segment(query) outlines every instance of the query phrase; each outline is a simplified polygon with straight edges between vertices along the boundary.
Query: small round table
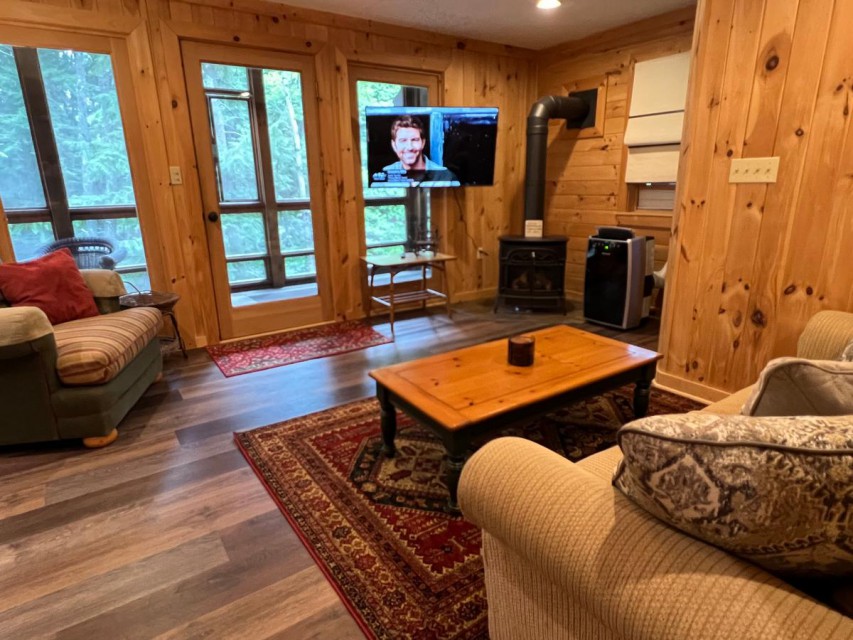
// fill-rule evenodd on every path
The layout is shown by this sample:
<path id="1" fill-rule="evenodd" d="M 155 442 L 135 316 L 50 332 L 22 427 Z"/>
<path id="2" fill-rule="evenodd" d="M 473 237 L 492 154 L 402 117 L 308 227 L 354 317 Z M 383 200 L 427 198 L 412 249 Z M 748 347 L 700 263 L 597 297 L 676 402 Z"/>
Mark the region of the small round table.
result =
<path id="1" fill-rule="evenodd" d="M 127 308 L 152 307 L 158 309 L 164 317 L 170 317 L 175 336 L 172 340 L 177 340 L 184 358 L 188 357 L 183 339 L 180 334 L 177 321 L 174 312 L 174 308 L 180 299 L 180 294 L 169 292 L 147 291 L 143 292 L 127 294 L 119 298 L 120 307 Z"/>

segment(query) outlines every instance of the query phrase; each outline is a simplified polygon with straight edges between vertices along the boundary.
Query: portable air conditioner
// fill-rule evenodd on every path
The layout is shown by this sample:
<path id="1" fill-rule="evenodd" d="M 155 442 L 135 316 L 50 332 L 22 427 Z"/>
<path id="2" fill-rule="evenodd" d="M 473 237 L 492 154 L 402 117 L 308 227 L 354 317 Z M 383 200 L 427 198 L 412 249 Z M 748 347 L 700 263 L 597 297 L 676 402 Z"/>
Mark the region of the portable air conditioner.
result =
<path id="1" fill-rule="evenodd" d="M 589 237 L 585 273 L 584 298 L 584 317 L 588 321 L 616 328 L 627 329 L 637 327 L 649 314 L 653 281 L 654 253 L 654 239 L 635 235 L 631 229 L 616 227 L 603 227 L 598 229 L 598 233 Z"/>

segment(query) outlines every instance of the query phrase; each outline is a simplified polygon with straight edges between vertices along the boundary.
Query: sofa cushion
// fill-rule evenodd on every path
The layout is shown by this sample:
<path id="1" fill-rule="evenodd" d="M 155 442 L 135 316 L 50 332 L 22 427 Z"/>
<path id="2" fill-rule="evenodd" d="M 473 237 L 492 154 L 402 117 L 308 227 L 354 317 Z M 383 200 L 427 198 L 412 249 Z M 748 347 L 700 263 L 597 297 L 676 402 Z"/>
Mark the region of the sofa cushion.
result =
<path id="1" fill-rule="evenodd" d="M 672 526 L 787 577 L 825 575 L 853 576 L 853 481 L 853 416 L 829 417 L 773 417 L 723 416 L 702 412 L 688 414 L 657 416 L 628 423 L 617 434 L 624 457 L 613 479 L 614 485 L 640 506 Z"/>
<path id="2" fill-rule="evenodd" d="M 0 264 L 0 290 L 5 299 L 13 306 L 30 306 L 39 308 L 45 313 L 53 325 L 82 318 L 97 316 L 99 312 L 92 293 L 86 284 L 68 248 L 64 248 L 37 259 L 20 263 Z"/>
<path id="3" fill-rule="evenodd" d="M 770 361 L 761 373 L 753 392 L 743 406 L 741 413 L 750 416 L 853 415 L 853 362 L 844 362 L 832 360 L 811 360 L 800 358 L 783 357 Z"/>
<path id="4" fill-rule="evenodd" d="M 57 373 L 62 383 L 69 385 L 96 385 L 103 384 L 114 378 L 156 335 L 161 325 L 161 313 L 154 308 L 136 308 L 96 317 L 78 320 L 55 326 L 54 331 L 57 348 Z"/>

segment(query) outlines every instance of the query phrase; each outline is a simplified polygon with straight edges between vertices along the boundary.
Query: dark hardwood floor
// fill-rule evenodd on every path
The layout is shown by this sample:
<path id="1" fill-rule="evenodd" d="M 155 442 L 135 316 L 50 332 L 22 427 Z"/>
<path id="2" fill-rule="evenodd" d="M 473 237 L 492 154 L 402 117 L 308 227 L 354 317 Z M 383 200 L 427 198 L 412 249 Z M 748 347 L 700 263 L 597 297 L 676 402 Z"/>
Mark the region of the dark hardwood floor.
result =
<path id="1" fill-rule="evenodd" d="M 0 638 L 231 638 L 342 639 L 363 637 L 360 631 L 233 443 L 233 431 L 255 428 L 371 395 L 375 391 L 366 372 L 378 367 L 565 321 L 651 349 L 657 345 L 657 320 L 651 320 L 635 332 L 617 332 L 582 323 L 576 312 L 565 315 L 493 313 L 486 303 L 455 305 L 452 320 L 440 311 L 405 315 L 396 324 L 396 341 L 388 345 L 226 379 L 203 350 L 194 350 L 186 360 L 176 354 L 167 356 L 164 380 L 152 386 L 119 427 L 120 439 L 105 449 L 90 451 L 73 442 L 0 449 Z M 378 322 L 375 328 L 389 335 L 388 323 Z"/>

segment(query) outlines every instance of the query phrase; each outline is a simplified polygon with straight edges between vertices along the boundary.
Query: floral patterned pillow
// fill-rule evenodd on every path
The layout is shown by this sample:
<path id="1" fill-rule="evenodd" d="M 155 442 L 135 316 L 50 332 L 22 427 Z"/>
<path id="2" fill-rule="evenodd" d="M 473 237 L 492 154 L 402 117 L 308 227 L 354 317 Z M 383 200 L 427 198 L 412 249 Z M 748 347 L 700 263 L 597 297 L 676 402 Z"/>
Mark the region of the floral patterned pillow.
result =
<path id="1" fill-rule="evenodd" d="M 722 548 L 784 577 L 853 576 L 853 416 L 825 417 L 772 417 L 726 416 L 697 412 L 691 414 L 656 416 L 629 423 L 618 431 L 618 440 L 624 456 L 616 470 L 613 482 L 628 498 L 663 521 L 699 539 Z"/>

